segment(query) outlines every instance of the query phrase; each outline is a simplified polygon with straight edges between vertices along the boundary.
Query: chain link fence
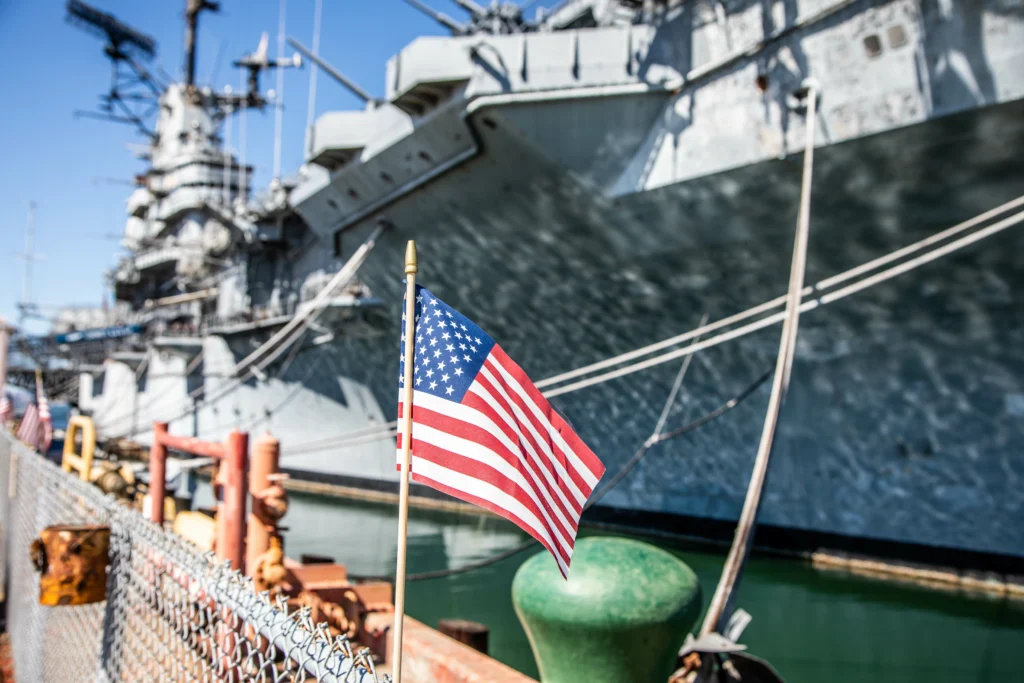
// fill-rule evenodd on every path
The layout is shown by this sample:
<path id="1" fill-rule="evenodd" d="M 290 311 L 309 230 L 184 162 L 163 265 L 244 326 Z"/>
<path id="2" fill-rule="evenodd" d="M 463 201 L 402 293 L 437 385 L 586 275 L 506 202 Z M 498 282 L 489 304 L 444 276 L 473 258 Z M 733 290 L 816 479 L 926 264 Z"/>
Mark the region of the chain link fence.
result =
<path id="1" fill-rule="evenodd" d="M 255 593 L 251 581 L 192 547 L 186 541 L 155 526 L 137 512 L 69 474 L 17 442 L 0 427 L 0 537 L 5 561 L 0 564 L 0 577 L 6 587 L 7 624 L 17 680 L 35 683 L 66 683 L 82 681 L 257 681 L 261 682 L 390 683 L 390 677 L 377 675 L 368 649 L 355 651 L 345 636 L 332 637 L 324 624 L 314 624 L 308 609 L 290 612 L 283 598 L 272 603 L 267 593 Z M 40 576 L 31 562 L 29 548 L 44 527 L 57 524 L 101 524 L 111 528 L 106 602 L 80 606 L 43 606 L 38 603 Z"/>

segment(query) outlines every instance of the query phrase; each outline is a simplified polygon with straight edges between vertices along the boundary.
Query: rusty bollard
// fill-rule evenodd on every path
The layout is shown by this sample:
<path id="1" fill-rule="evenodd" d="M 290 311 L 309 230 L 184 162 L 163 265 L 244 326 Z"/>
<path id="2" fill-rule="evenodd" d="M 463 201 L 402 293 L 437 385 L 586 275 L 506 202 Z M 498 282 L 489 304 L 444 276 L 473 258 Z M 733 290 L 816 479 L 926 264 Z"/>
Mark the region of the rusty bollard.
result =
<path id="1" fill-rule="evenodd" d="M 58 525 L 44 528 L 37 539 L 31 544 L 31 559 L 36 569 L 41 572 L 39 603 L 48 606 L 83 605 L 100 602 L 106 599 L 107 569 L 109 553 L 110 528 L 106 526 L 88 525 Z"/>
<path id="2" fill-rule="evenodd" d="M 245 573 L 253 578 L 258 591 L 273 589 L 285 579 L 286 573 L 283 564 L 283 544 L 278 524 L 287 512 L 288 500 L 286 492 L 278 482 L 283 478 L 279 468 L 280 448 L 278 440 L 266 433 L 255 440 L 250 458 L 249 471 L 249 489 L 252 499 L 247 528 L 246 561 Z"/>

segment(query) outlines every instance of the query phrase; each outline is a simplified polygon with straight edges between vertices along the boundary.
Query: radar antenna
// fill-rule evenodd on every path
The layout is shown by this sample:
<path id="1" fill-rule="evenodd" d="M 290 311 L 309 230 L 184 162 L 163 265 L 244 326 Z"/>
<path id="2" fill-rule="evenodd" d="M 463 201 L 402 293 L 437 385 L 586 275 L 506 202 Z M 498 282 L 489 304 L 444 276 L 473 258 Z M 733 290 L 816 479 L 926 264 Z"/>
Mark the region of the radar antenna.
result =
<path id="1" fill-rule="evenodd" d="M 139 131 L 153 139 L 154 133 L 145 123 L 159 108 L 158 100 L 165 86 L 142 64 L 140 60 L 150 61 L 156 55 L 156 44 L 154 39 L 122 23 L 112 15 L 101 11 L 78 0 L 69 0 L 66 6 L 68 22 L 106 39 L 107 43 L 104 52 L 113 63 L 110 92 L 101 96 L 98 111 L 76 111 L 75 115 L 133 124 Z"/>
<path id="2" fill-rule="evenodd" d="M 262 35 L 256 51 L 245 56 L 232 64 L 237 67 L 247 69 L 249 73 L 248 84 L 248 92 L 245 96 L 247 107 L 260 108 L 266 104 L 265 98 L 260 94 L 259 77 L 261 72 L 273 68 L 284 68 L 293 67 L 298 68 L 302 66 L 302 57 L 296 53 L 289 59 L 269 59 L 268 54 L 269 38 L 265 31 Z"/>
<path id="3" fill-rule="evenodd" d="M 185 47 L 185 69 L 186 87 L 191 89 L 195 83 L 195 70 L 196 66 L 195 39 L 198 23 L 198 18 L 201 12 L 208 10 L 215 13 L 219 11 L 219 2 L 214 2 L 207 0 L 187 0 L 185 16 L 186 20 Z"/>

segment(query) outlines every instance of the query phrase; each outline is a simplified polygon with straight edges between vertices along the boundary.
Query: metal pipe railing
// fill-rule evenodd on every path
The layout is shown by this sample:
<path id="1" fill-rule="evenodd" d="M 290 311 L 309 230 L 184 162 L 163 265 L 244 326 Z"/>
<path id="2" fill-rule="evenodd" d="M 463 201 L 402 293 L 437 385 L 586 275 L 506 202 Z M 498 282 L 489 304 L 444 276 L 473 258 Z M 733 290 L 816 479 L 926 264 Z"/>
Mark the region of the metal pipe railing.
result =
<path id="1" fill-rule="evenodd" d="M 224 443 L 210 442 L 190 437 L 171 436 L 168 432 L 168 422 L 154 422 L 153 440 L 150 452 L 150 504 L 149 517 L 155 524 L 162 525 L 164 521 L 163 501 L 166 494 L 166 466 L 167 450 L 171 449 L 220 460 L 220 479 L 223 489 L 218 505 L 215 553 L 219 560 L 229 560 L 233 569 L 244 571 L 246 520 L 246 509 L 248 493 L 247 471 L 248 467 L 248 434 L 232 430 Z"/>

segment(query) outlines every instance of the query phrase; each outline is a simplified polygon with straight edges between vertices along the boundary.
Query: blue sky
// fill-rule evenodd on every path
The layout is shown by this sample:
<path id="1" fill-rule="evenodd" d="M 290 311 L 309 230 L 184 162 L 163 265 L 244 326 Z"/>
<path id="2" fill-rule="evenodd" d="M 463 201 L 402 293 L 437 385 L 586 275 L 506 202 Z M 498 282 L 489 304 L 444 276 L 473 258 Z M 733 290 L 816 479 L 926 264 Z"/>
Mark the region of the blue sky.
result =
<path id="1" fill-rule="evenodd" d="M 99 180 L 106 178 L 128 180 L 146 168 L 127 147 L 146 141 L 128 126 L 72 116 L 75 109 L 93 109 L 109 85 L 110 69 L 99 38 L 65 22 L 64 0 L 0 0 L 0 62 L 3 66 L 4 101 L 0 134 L 0 316 L 17 322 L 16 302 L 21 298 L 23 263 L 14 255 L 22 249 L 29 200 L 37 202 L 36 248 L 46 259 L 34 265 L 33 298 L 50 315 L 58 305 L 100 305 L 106 293 L 102 274 L 114 264 L 120 243 L 104 236 L 123 233 L 124 202 L 132 188 Z M 385 61 L 418 35 L 445 35 L 447 31 L 399 0 L 324 0 L 320 54 L 373 94 L 383 95 Z M 263 31 L 270 33 L 271 56 L 275 54 L 280 0 L 222 0 L 220 14 L 206 13 L 201 17 L 197 77 L 201 84 L 238 87 L 240 75 L 229 62 L 255 48 Z M 184 0 L 88 0 L 93 5 L 157 39 L 158 51 L 154 63 L 176 78 L 182 74 Z M 301 166 L 310 68 L 286 71 L 282 170 L 286 176 Z M 248 115 L 247 160 L 256 165 L 255 187 L 265 186 L 272 173 L 274 117 L 272 108 Z M 287 0 L 286 33 L 309 46 L 312 42 L 315 0 Z M 318 76 L 316 112 L 361 107 L 361 103 L 321 72 Z M 453 17 L 465 17 L 450 0 L 431 0 L 432 5 Z M 274 87 L 275 75 L 263 76 L 263 90 Z M 25 324 L 33 332 L 45 331 L 46 322 Z M 237 148 L 237 120 L 233 127 Z"/>

